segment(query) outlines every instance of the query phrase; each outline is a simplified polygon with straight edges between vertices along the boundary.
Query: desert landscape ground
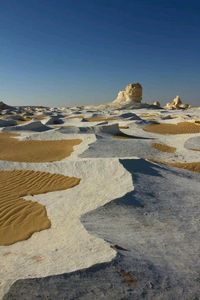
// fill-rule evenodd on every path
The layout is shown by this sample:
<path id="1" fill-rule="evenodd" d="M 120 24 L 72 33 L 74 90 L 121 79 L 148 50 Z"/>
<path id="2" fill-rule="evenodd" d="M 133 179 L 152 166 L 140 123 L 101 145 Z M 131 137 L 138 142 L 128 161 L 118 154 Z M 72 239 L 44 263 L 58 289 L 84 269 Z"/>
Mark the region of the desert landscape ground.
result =
<path id="1" fill-rule="evenodd" d="M 0 299 L 175 299 L 199 299 L 200 290 L 199 263 L 200 243 L 199 230 L 200 168 L 200 108 L 182 104 L 177 97 L 163 109 L 158 102 L 150 105 L 141 103 L 141 85 L 128 85 L 111 104 L 92 106 L 63 107 L 57 108 L 27 106 L 21 107 L 13 107 L 1 102 L 0 109 L 0 271 Z"/>

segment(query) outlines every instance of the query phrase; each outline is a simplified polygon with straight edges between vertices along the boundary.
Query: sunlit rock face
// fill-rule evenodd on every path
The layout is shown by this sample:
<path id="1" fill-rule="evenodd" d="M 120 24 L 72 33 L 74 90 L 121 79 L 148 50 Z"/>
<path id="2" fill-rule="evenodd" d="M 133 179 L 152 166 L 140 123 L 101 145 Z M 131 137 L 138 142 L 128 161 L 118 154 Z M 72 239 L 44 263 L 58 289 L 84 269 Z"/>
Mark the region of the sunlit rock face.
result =
<path id="1" fill-rule="evenodd" d="M 167 109 L 173 110 L 174 109 L 185 109 L 189 108 L 189 105 L 187 104 L 183 104 L 181 100 L 180 96 L 176 96 L 171 102 L 168 102 L 164 108 Z"/>
<path id="2" fill-rule="evenodd" d="M 142 87 L 140 83 L 130 83 L 132 84 L 127 85 L 125 89 L 119 92 L 116 99 L 111 103 L 114 105 L 122 105 L 127 104 L 141 103 L 142 99 Z"/>

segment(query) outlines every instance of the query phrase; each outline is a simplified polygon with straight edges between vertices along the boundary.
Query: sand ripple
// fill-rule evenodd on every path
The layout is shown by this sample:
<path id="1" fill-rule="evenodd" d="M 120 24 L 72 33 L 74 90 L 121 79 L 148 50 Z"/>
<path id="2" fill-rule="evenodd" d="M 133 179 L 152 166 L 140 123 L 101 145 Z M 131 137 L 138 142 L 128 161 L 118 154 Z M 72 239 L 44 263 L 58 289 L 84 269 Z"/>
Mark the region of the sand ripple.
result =
<path id="1" fill-rule="evenodd" d="M 11 171 L 0 171 L 0 245 L 9 245 L 21 240 L 24 240 L 30 237 L 34 233 L 49 228 L 51 224 L 44 206 L 36 202 L 24 200 L 22 197 L 29 195 L 33 195 L 45 193 L 52 191 L 64 190 L 75 186 L 80 183 L 80 179 L 73 177 L 69 177 L 57 174 L 54 174 L 43 172 L 27 170 L 15 170 Z"/>

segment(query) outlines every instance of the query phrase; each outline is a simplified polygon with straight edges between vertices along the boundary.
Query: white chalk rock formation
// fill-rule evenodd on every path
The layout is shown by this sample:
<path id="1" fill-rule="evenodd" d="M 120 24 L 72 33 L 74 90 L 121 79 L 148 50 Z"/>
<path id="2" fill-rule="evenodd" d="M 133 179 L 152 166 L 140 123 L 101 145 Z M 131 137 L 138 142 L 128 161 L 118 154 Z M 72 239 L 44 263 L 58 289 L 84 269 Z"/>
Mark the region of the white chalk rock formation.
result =
<path id="1" fill-rule="evenodd" d="M 117 106 L 123 106 L 129 104 L 140 104 L 142 100 L 142 87 L 140 83 L 134 83 L 127 85 L 125 89 L 119 92 L 116 99 L 112 102 L 112 105 Z"/>
<path id="2" fill-rule="evenodd" d="M 161 106 L 159 101 L 154 101 L 153 104 L 154 106 L 161 107 Z"/>
<path id="3" fill-rule="evenodd" d="M 164 108 L 167 109 L 171 110 L 178 109 L 185 109 L 189 108 L 189 105 L 187 104 L 183 104 L 181 100 L 180 96 L 176 96 L 172 101 L 167 103 Z"/>

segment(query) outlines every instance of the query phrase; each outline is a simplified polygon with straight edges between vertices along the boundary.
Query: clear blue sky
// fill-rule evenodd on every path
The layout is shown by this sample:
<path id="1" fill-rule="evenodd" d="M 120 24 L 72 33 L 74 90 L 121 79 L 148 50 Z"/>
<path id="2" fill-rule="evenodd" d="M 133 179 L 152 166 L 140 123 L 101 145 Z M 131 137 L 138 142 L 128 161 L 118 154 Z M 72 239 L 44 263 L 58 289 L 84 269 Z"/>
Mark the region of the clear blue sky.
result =
<path id="1" fill-rule="evenodd" d="M 163 104 L 178 94 L 186 102 L 200 105 L 200 1 L 176 0 L 87 0 L 0 0 L 0 98 L 9 104 L 18 105 L 30 104 L 37 105 L 41 104 L 54 106 L 98 103 L 111 101 L 116 96 L 117 92 L 131 82 L 140 82 L 144 89 L 144 101 L 160 100 Z"/>

